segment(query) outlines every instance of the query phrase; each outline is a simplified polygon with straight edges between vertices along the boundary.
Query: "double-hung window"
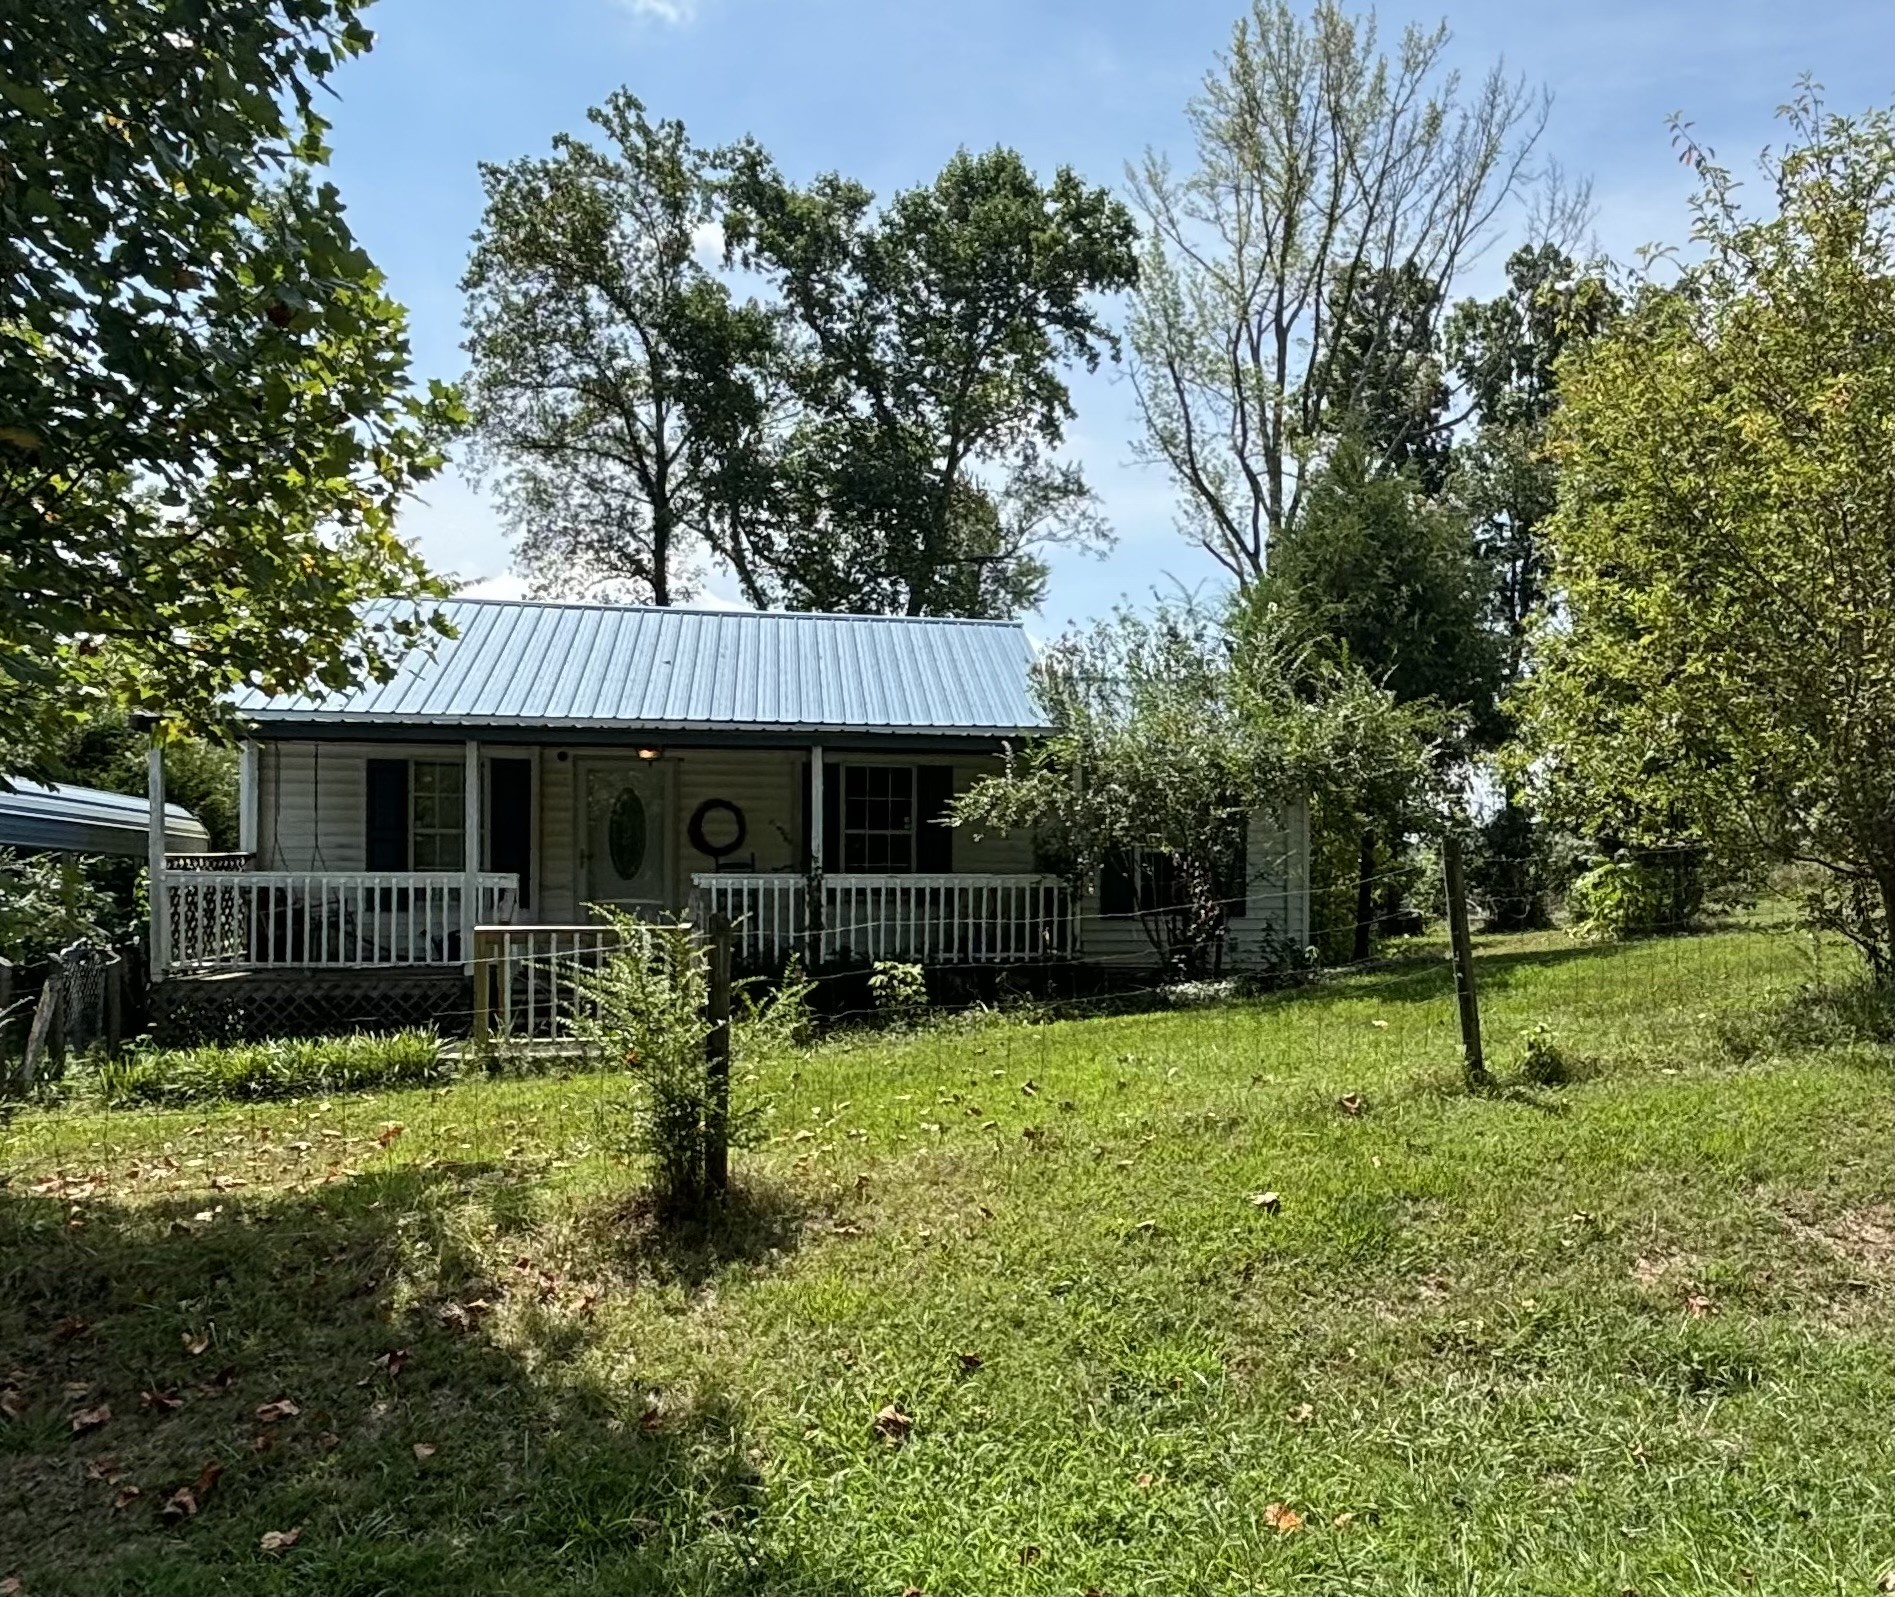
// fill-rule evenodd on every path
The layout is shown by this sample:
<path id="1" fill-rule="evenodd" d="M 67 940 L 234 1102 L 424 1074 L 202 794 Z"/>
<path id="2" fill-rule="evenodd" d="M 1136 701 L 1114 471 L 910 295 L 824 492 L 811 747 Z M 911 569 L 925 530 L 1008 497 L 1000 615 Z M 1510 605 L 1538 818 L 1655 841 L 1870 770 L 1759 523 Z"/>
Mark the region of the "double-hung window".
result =
<path id="1" fill-rule="evenodd" d="M 849 873 L 911 873 L 915 868 L 915 769 L 909 766 L 849 764 L 842 767 L 842 869 Z"/>
<path id="2" fill-rule="evenodd" d="M 412 869 L 420 871 L 444 871 L 465 869 L 464 762 L 416 761 L 412 764 L 411 805 Z"/>

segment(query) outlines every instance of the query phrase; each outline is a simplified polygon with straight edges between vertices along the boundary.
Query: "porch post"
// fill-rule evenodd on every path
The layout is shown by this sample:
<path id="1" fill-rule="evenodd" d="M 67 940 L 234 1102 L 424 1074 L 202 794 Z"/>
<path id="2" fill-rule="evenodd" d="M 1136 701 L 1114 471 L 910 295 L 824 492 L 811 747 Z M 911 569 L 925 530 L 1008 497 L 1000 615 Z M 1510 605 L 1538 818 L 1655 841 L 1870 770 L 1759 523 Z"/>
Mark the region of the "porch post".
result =
<path id="1" fill-rule="evenodd" d="M 478 923 L 479 880 L 481 869 L 481 766 L 479 741 L 470 739 L 465 744 L 464 796 L 464 878 L 461 910 L 463 963 L 465 971 L 472 975 L 475 969 L 475 929 Z"/>
<path id="2" fill-rule="evenodd" d="M 239 851 L 254 856 L 258 844 L 259 776 L 259 750 L 255 740 L 246 738 L 240 743 L 239 784 Z M 256 868 L 254 857 L 250 868 Z"/>
<path id="3" fill-rule="evenodd" d="M 822 964 L 824 949 L 824 859 L 823 855 L 825 802 L 824 789 L 824 758 L 822 745 L 816 744 L 810 747 L 810 778 L 808 786 L 810 813 L 808 817 L 810 869 L 806 886 L 805 916 L 809 947 L 806 961 L 809 969 L 815 970 Z"/>
<path id="4" fill-rule="evenodd" d="M 165 868 L 166 837 L 165 820 L 165 777 L 162 746 L 154 731 L 147 753 L 148 839 L 148 896 L 150 915 L 150 980 L 156 983 L 167 975 L 170 956 L 170 935 L 168 889 Z"/>

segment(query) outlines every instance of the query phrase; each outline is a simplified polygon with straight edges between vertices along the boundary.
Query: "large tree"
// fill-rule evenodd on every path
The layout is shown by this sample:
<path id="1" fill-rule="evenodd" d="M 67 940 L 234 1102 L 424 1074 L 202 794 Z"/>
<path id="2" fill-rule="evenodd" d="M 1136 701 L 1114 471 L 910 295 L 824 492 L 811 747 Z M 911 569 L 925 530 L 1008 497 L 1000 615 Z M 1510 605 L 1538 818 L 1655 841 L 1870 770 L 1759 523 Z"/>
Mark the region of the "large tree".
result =
<path id="1" fill-rule="evenodd" d="M 493 475 L 521 566 L 541 591 L 581 589 L 663 605 L 688 596 L 706 555 L 732 550 L 731 523 L 752 512 L 764 480 L 756 468 L 769 401 L 766 382 L 776 341 L 771 317 L 754 304 L 738 302 L 714 270 L 717 234 L 711 161 L 676 120 L 651 121 L 639 99 L 621 89 L 588 115 L 607 141 L 604 149 L 568 133 L 555 136 L 552 155 L 480 167 L 487 204 L 463 282 L 476 467 Z"/>
<path id="2" fill-rule="evenodd" d="M 1118 354 L 1098 296 L 1127 288 L 1135 278 L 1135 223 L 1122 204 L 1064 167 L 1043 185 L 1013 150 L 957 154 L 930 185 L 897 194 L 877 212 L 870 191 L 833 173 L 799 189 L 752 144 L 736 154 L 727 181 L 726 235 L 736 259 L 769 282 L 784 315 L 791 420 L 778 441 L 772 522 L 753 529 L 746 555 L 755 598 L 828 608 L 923 614 L 1008 615 L 1039 601 L 1047 574 L 1040 551 L 1058 542 L 1100 543 L 1104 529 L 1079 466 L 1058 456 L 1072 409 L 1064 368 Z"/>
<path id="3" fill-rule="evenodd" d="M 422 611 L 398 614 L 379 636 L 363 633 L 358 599 L 436 591 L 393 527 L 401 502 L 440 462 L 439 442 L 457 417 L 449 392 L 412 393 L 403 313 L 350 233 L 335 189 L 314 179 L 326 153 L 315 97 L 338 65 L 369 47 L 357 0 L 115 0 L 111 4 L 16 7 L 0 38 L 0 448 L 0 769 L 36 765 L 65 718 L 114 704 L 147 708 L 188 729 L 220 729 L 226 693 L 245 682 L 280 691 L 355 683 L 428 626 Z"/>
<path id="4" fill-rule="evenodd" d="M 1775 214 L 1747 214 L 1735 179 L 1685 136 L 1683 150 L 1699 171 L 1691 254 L 1666 286 L 1647 286 L 1607 335 L 1568 355 L 1560 368 L 1561 409 L 1555 423 L 1559 508 L 1546 526 L 1564 623 L 1549 634 L 1530 686 L 1530 750 L 1557 806 L 1588 831 L 1645 829 L 1644 841 L 1705 840 L 1721 852 L 1801 865 L 1814 918 L 1851 938 L 1886 982 L 1895 909 L 1895 499 L 1889 464 L 1895 452 L 1895 124 L 1886 110 L 1834 117 L 1806 87 L 1787 108 L 1788 146 L 1762 162 Z"/>
<path id="5" fill-rule="evenodd" d="M 1282 0 L 1255 0 L 1188 111 L 1196 145 L 1196 168 L 1180 175 L 1163 155 L 1149 154 L 1132 175 L 1134 197 L 1150 224 L 1130 330 L 1146 457 L 1164 466 L 1180 489 L 1183 527 L 1243 584 L 1264 574 L 1270 543 L 1297 520 L 1310 477 L 1339 421 L 1384 409 L 1374 388 L 1431 354 L 1441 306 L 1507 202 L 1527 181 L 1547 102 L 1495 68 L 1468 95 L 1445 62 L 1447 30 L 1406 29 L 1391 58 L 1381 47 L 1373 17 L 1357 18 L 1325 0 L 1304 21 Z M 1386 428 L 1390 464 L 1414 435 Z"/>

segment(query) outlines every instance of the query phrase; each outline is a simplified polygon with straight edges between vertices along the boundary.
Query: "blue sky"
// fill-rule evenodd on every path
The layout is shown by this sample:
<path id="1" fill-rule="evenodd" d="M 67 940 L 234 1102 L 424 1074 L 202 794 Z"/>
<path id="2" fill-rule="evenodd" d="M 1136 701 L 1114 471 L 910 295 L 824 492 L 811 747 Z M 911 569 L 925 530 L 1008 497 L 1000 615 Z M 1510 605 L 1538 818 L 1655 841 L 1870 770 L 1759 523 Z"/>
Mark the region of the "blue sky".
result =
<path id="1" fill-rule="evenodd" d="M 755 134 L 793 179 L 839 169 L 883 193 L 929 180 L 958 146 L 1014 145 L 1044 174 L 1066 163 L 1094 182 L 1122 185 L 1124 164 L 1149 146 L 1188 156 L 1182 109 L 1227 34 L 1243 0 L 961 0 L 953 6 L 904 0 L 379 0 L 369 15 L 377 47 L 336 79 L 333 171 L 360 236 L 412 314 L 417 373 L 451 378 L 461 371 L 458 280 L 481 203 L 476 162 L 544 152 L 553 133 L 582 126 L 586 108 L 626 84 L 658 115 L 680 117 L 702 144 Z M 1803 70 L 1814 73 L 1839 111 L 1889 100 L 1895 13 L 1886 1 L 1693 0 L 1669 5 L 1608 0 L 1583 5 L 1464 0 L 1447 13 L 1455 60 L 1471 78 L 1499 58 L 1556 95 L 1544 150 L 1595 185 L 1598 243 L 1621 260 L 1646 241 L 1683 241 L 1689 178 L 1670 149 L 1665 119 L 1682 110 L 1725 162 L 1742 168 L 1779 135 L 1773 113 Z M 1119 537 L 1107 560 L 1060 555 L 1035 632 L 1046 634 L 1159 589 L 1216 587 L 1216 567 L 1173 529 L 1171 491 L 1158 471 L 1129 463 L 1135 418 L 1122 374 L 1074 378 L 1077 419 L 1069 433 Z M 404 524 L 433 565 L 496 592 L 516 592 L 503 530 L 480 494 L 453 475 L 434 484 Z M 1384 30 L 1444 17 L 1434 5 L 1381 7 Z"/>

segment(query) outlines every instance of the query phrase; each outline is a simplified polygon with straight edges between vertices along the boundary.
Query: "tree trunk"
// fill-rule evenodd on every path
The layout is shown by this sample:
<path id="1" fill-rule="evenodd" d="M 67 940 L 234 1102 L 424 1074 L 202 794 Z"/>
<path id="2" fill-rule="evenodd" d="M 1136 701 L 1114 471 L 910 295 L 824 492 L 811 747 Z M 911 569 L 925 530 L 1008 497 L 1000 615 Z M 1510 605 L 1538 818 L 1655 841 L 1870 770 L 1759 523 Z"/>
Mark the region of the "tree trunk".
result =
<path id="1" fill-rule="evenodd" d="M 1372 829 L 1365 829 L 1362 835 L 1358 874 L 1353 954 L 1352 959 L 1358 962 L 1368 959 L 1371 952 L 1373 913 L 1373 893 L 1376 851 L 1375 835 Z"/>

